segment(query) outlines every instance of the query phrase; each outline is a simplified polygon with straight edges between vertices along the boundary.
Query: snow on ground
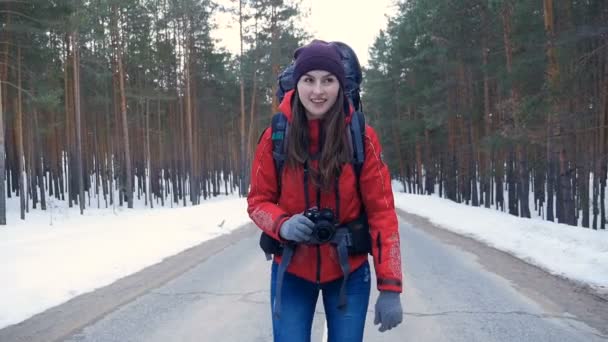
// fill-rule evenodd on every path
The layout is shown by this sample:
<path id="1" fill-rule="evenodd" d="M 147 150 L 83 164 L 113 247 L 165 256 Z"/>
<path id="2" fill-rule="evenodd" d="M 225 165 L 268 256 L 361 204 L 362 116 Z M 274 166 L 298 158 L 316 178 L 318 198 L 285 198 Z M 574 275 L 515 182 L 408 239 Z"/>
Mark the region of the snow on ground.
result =
<path id="1" fill-rule="evenodd" d="M 3 281 L 0 297 L 0 328 L 19 322 L 79 295 L 104 286 L 202 242 L 228 232 L 248 222 L 245 199 L 234 196 L 222 196 L 193 207 L 162 208 L 155 204 L 154 210 L 144 207 L 143 200 L 135 203 L 135 209 L 114 208 L 102 209 L 87 208 L 81 217 L 78 207 L 68 208 L 65 202 L 53 200 L 48 211 L 31 210 L 26 221 L 19 220 L 18 201 L 14 198 L 8 200 L 8 225 L 0 228 L 0 277 Z M 600 290 L 608 290 L 608 233 L 547 222 L 540 219 L 522 219 L 491 209 L 471 207 L 436 197 L 415 195 L 395 192 L 395 203 L 399 208 L 418 215 L 427 217 L 434 223 L 444 228 L 479 240 L 498 249 L 505 251 L 556 274 L 586 283 Z M 399 183 L 392 183 L 395 190 L 400 189 Z"/>
<path id="2" fill-rule="evenodd" d="M 163 208 L 155 204 L 155 209 L 144 208 L 143 201 L 135 203 L 135 209 L 116 208 L 102 209 L 86 209 L 81 217 L 78 207 L 68 208 L 66 202 L 51 201 L 52 211 L 30 210 L 24 222 L 19 219 L 19 202 L 14 199 L 7 200 L 7 227 L 0 226 L 0 277 L 2 284 L 0 295 L 0 328 L 17 323 L 49 308 L 67 301 L 76 296 L 104 286 L 202 242 L 228 232 L 250 221 L 246 211 L 246 200 L 233 196 L 223 196 L 193 207 Z"/>
<path id="3" fill-rule="evenodd" d="M 497 249 L 507 252 L 529 263 L 540 267 L 551 273 L 590 285 L 600 291 L 608 291 L 608 232 L 604 230 L 597 230 L 554 223 L 537 217 L 530 219 L 517 217 L 492 209 L 468 206 L 434 196 L 408 194 L 396 191 L 403 189 L 399 182 L 392 182 L 395 193 L 395 205 L 408 212 L 428 218 L 433 223 L 443 228 L 459 234 L 471 237 Z"/>

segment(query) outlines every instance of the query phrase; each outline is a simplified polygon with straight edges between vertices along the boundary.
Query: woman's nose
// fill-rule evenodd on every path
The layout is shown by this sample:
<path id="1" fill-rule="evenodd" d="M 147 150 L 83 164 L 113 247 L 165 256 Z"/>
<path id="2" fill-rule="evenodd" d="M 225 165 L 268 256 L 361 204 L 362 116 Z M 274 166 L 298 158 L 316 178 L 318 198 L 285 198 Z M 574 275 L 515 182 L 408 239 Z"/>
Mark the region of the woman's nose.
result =
<path id="1" fill-rule="evenodd" d="M 315 82 L 313 86 L 313 93 L 318 94 L 323 92 L 323 88 L 321 83 L 319 82 Z"/>

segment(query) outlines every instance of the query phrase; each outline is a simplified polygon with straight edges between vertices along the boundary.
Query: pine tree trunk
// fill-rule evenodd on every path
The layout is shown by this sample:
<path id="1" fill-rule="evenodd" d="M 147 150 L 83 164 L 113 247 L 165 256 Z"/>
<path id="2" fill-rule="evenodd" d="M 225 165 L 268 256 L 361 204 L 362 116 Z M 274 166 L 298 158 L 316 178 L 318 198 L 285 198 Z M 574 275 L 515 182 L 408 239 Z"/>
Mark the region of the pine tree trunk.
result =
<path id="1" fill-rule="evenodd" d="M 253 155 L 255 147 L 254 136 L 254 132 L 256 127 L 255 118 L 255 113 L 258 81 L 257 78 L 257 67 L 258 66 L 254 65 L 252 88 L 250 106 L 249 125 L 247 143 L 248 148 L 247 155 L 248 156 L 247 169 L 249 169 L 251 164 L 251 160 L 253 159 Z M 247 172 L 246 174 L 247 180 L 247 185 L 249 182 L 249 177 Z"/>
<path id="2" fill-rule="evenodd" d="M 468 116 L 467 117 L 467 129 L 468 133 L 467 135 L 469 147 L 468 150 L 469 155 L 468 174 L 468 180 L 467 187 L 470 193 L 471 205 L 477 207 L 479 205 L 477 167 L 478 165 L 477 155 L 478 143 L 476 136 L 476 130 L 473 121 L 473 114 L 474 108 L 473 104 L 474 100 L 473 79 L 471 68 L 467 66 L 466 73 L 466 81 L 467 97 L 466 95 Z"/>
<path id="3" fill-rule="evenodd" d="M 240 172 L 238 168 L 239 166 L 239 138 L 238 134 L 239 130 L 235 121 L 231 131 L 233 132 L 231 136 L 231 169 L 235 171 L 232 172 L 232 180 L 233 188 L 238 188 L 240 180 Z"/>
<path id="4" fill-rule="evenodd" d="M 399 129 L 397 124 L 391 124 L 390 127 L 393 144 L 397 159 L 399 167 L 399 177 L 403 182 L 405 178 L 405 165 L 403 155 L 402 157 L 401 143 L 399 135 Z M 399 120 L 401 117 L 401 111 L 399 107 L 398 98 L 400 97 L 396 96 L 393 99 L 395 109 L 395 113 L 397 117 L 396 119 Z M 397 95 L 397 89 L 396 85 L 392 85 L 395 92 L 395 95 Z M 405 186 L 405 181 L 404 184 L 404 192 L 406 191 Z"/>
<path id="5" fill-rule="evenodd" d="M 95 194 L 97 198 L 97 208 L 100 209 L 101 194 L 100 191 L 103 182 L 101 166 L 100 167 L 103 151 L 103 146 L 99 140 L 98 133 L 98 129 L 101 125 L 101 116 L 96 114 L 95 119 L 95 123 L 93 126 L 93 140 L 94 148 L 93 146 L 94 154 L 94 163 L 95 163 L 93 171 L 95 174 Z M 105 192 L 104 197 L 105 199 Z"/>
<path id="6" fill-rule="evenodd" d="M 64 185 L 63 181 L 64 175 L 62 164 L 63 154 L 62 143 L 64 135 L 58 124 L 54 130 L 54 137 L 55 135 L 54 144 L 55 156 L 54 167 L 56 168 L 55 177 L 55 198 L 63 201 L 65 197 L 64 189 Z M 55 113 L 55 118 L 59 118 L 60 113 Z"/>
<path id="7" fill-rule="evenodd" d="M 171 188 L 173 199 L 171 202 L 171 206 L 174 203 L 179 204 L 179 179 L 180 165 L 179 161 L 180 151 L 178 138 L 180 135 L 178 130 L 180 126 L 181 128 L 180 120 L 177 113 L 176 104 L 172 103 L 169 110 L 169 122 L 171 126 L 170 132 L 172 133 L 170 138 L 171 142 L 170 146 L 173 146 L 173 156 L 171 159 L 172 164 L 171 181 Z"/>
<path id="8" fill-rule="evenodd" d="M 597 231 L 598 223 L 599 208 L 598 204 L 599 190 L 599 179 L 598 175 L 594 174 L 593 179 L 593 190 L 592 188 L 593 194 L 592 200 L 593 214 L 593 219 L 592 228 Z"/>
<path id="9" fill-rule="evenodd" d="M 443 166 L 442 174 L 445 180 L 445 193 L 447 198 L 453 201 L 457 202 L 457 172 L 456 147 L 457 143 L 456 132 L 456 119 L 453 115 L 449 115 L 447 122 L 447 133 L 448 135 L 447 140 L 448 142 L 445 154 L 445 162 Z M 453 99 L 453 90 L 448 88 L 447 103 L 449 107 L 454 108 L 457 104 Z M 444 78 L 449 80 L 451 76 L 446 69 Z"/>
<path id="10" fill-rule="evenodd" d="M 513 151 L 510 152 L 512 158 L 509 171 L 511 178 L 509 188 L 509 212 L 514 215 L 518 216 L 518 212 L 522 217 L 530 217 L 529 208 L 529 177 L 527 169 L 527 159 L 523 151 L 522 141 L 526 134 L 518 116 L 520 108 L 520 89 L 515 79 L 511 84 L 508 115 L 512 117 L 514 135 L 515 139 L 515 152 L 513 157 Z M 502 9 L 503 31 L 507 73 L 513 79 L 513 57 L 512 20 L 514 3 L 510 0 L 505 2 Z"/>
<path id="11" fill-rule="evenodd" d="M 26 177 L 26 192 L 27 196 L 26 201 L 26 213 L 30 213 L 30 202 L 32 205 L 32 209 L 36 209 L 37 198 L 37 194 L 35 192 L 35 183 L 36 177 L 35 172 L 35 168 L 33 168 L 33 159 L 32 134 L 31 130 L 32 126 L 32 118 L 30 113 L 27 118 L 27 123 L 24 123 L 23 127 L 24 131 L 24 149 Z"/>
<path id="12" fill-rule="evenodd" d="M 604 58 L 603 65 L 603 69 L 604 71 L 602 79 L 603 85 L 599 88 L 602 89 L 599 94 L 603 93 L 602 98 L 602 105 L 600 109 L 600 123 L 599 152 L 600 158 L 598 158 L 598 167 L 597 169 L 598 173 L 595 177 L 599 177 L 600 189 L 600 201 L 599 205 L 600 209 L 600 229 L 606 229 L 606 225 L 605 190 L 607 178 L 607 169 L 606 162 L 607 164 L 606 154 L 608 146 L 606 136 L 607 129 L 606 126 L 608 122 L 608 62 Z M 608 38 L 605 34 L 601 41 L 604 45 L 608 45 Z M 606 13 L 606 7 L 604 7 L 604 21 L 608 16 Z"/>
<path id="13" fill-rule="evenodd" d="M 149 101 L 150 100 L 146 99 L 146 110 L 145 125 L 146 139 L 145 143 L 146 147 L 146 157 L 145 155 L 146 163 L 147 174 L 145 180 L 147 185 L 148 197 L 147 197 L 150 202 L 150 208 L 154 208 L 153 201 L 153 193 L 151 187 L 151 180 L 153 173 L 151 164 L 150 141 L 150 132 L 149 115 L 150 117 Z"/>
<path id="14" fill-rule="evenodd" d="M 18 44 L 17 49 L 17 79 L 18 77 L 17 86 L 18 97 L 17 100 L 17 108 L 16 112 L 15 127 L 17 147 L 17 157 L 16 161 L 18 165 L 18 177 L 20 204 L 20 217 L 23 221 L 25 218 L 26 197 L 25 184 L 25 161 L 23 137 L 23 129 L 22 96 L 21 65 L 21 48 Z"/>
<path id="15" fill-rule="evenodd" d="M 213 138 L 212 134 L 204 131 L 201 122 L 206 124 L 209 119 L 205 117 L 205 105 L 202 106 L 202 110 L 199 110 L 199 101 L 197 96 L 198 92 L 198 85 L 194 68 L 191 77 L 193 78 L 191 88 L 192 97 L 193 129 L 193 152 L 194 158 L 193 162 L 195 167 L 193 173 L 194 173 L 196 182 L 195 187 L 195 197 L 197 205 L 201 203 L 202 184 L 205 177 L 205 166 L 210 164 L 214 161 L 209 158 L 206 159 L 206 148 L 210 145 L 209 141 Z M 204 194 L 203 199 L 207 198 L 206 194 Z"/>
<path id="16" fill-rule="evenodd" d="M 80 90 L 79 67 L 79 52 L 78 33 L 73 31 L 72 35 L 73 57 L 72 63 L 73 69 L 73 74 L 74 82 L 73 80 L 74 92 L 74 106 L 77 150 L 76 152 L 77 162 L 77 174 L 79 194 L 79 206 L 81 215 L 83 214 L 85 206 L 84 194 L 83 173 L 82 142 L 82 136 L 81 132 L 82 128 L 81 121 Z"/>
<path id="17" fill-rule="evenodd" d="M 498 148 L 493 154 L 493 158 L 492 162 L 494 166 L 495 171 L 495 175 L 494 180 L 495 185 L 493 189 L 494 193 L 495 203 L 496 209 L 505 212 L 504 193 L 504 186 L 505 164 L 505 153 L 504 149 Z M 497 110 L 497 116 L 496 121 L 497 125 L 502 123 L 504 114 L 499 110 Z M 497 95 L 497 103 L 501 102 L 501 97 Z"/>
<path id="18" fill-rule="evenodd" d="M 245 180 L 245 184 L 250 185 L 250 172 L 255 148 L 254 135 L 254 131 L 256 131 L 256 124 L 255 117 L 258 80 L 258 61 L 257 53 L 254 53 L 252 67 L 253 71 L 252 76 L 252 86 L 250 102 L 250 107 L 249 124 L 247 138 L 247 145 L 246 170 L 244 174 Z M 256 51 L 258 47 L 258 21 L 256 17 L 254 29 L 254 35 L 253 50 Z M 213 193 L 215 197 L 219 192 L 218 183 L 215 176 L 211 175 L 213 181 L 212 184 L 214 188 Z M 271 54 L 273 53 L 272 46 L 271 48 Z M 273 82 L 274 87 L 277 82 Z M 273 100 L 277 96 L 272 96 Z"/>
<path id="19" fill-rule="evenodd" d="M 116 55 L 118 70 L 119 91 L 120 105 L 120 113 L 122 129 L 124 150 L 125 166 L 124 174 L 126 183 L 126 195 L 128 208 L 133 208 L 133 191 L 131 159 L 129 136 L 125 88 L 125 75 L 122 58 L 122 40 L 121 40 L 118 26 L 119 16 L 117 5 L 113 5 L 115 42 L 116 46 Z"/>
<path id="20" fill-rule="evenodd" d="M 35 152 L 36 160 L 33 166 L 37 170 L 36 172 L 40 188 L 40 192 L 41 210 L 47 210 L 46 200 L 46 196 L 43 177 L 44 179 L 44 155 L 42 149 L 42 145 L 40 141 L 40 133 L 38 119 L 38 114 L 37 109 L 33 109 L 33 124 L 35 144 L 34 148 Z M 1 148 L 0 151 L 4 151 Z"/>
<path id="21" fill-rule="evenodd" d="M 580 191 L 579 189 L 580 197 L 580 206 L 582 210 L 582 225 L 585 229 L 590 227 L 589 216 L 589 184 L 590 174 L 587 161 L 584 160 L 580 171 L 581 175 L 579 183 L 580 183 Z"/>
<path id="22" fill-rule="evenodd" d="M 554 189 L 559 186 L 555 181 L 556 168 L 557 162 L 557 155 L 559 152 L 558 140 L 560 133 L 559 123 L 554 118 L 558 109 L 554 102 L 551 111 L 547 116 L 547 137 L 548 179 L 548 183 L 547 220 L 554 221 L 553 210 L 553 203 Z M 555 89 L 559 71 L 557 63 L 557 59 L 554 44 L 554 30 L 553 7 L 553 0 L 543 0 L 544 12 L 545 29 L 547 36 L 546 52 L 548 60 L 547 71 L 547 80 L 550 84 L 550 89 Z M 557 201 L 557 210 L 561 207 L 560 199 L 558 196 Z M 558 213 L 558 222 L 561 222 Z"/>
<path id="23" fill-rule="evenodd" d="M 423 194 L 423 174 L 422 147 L 422 143 L 417 135 L 415 145 L 414 151 L 415 149 L 415 158 L 416 162 L 415 167 L 416 173 L 415 188 L 414 190 L 416 194 Z"/>
<path id="24" fill-rule="evenodd" d="M 28 161 L 27 165 L 28 175 L 28 181 L 29 189 L 28 193 L 31 197 L 32 209 L 37 209 L 39 199 L 38 194 L 37 188 L 39 187 L 43 190 L 38 181 L 38 164 L 36 161 L 36 148 L 34 142 L 34 121 L 33 119 L 35 108 L 30 114 L 28 118 L 28 122 L 25 127 L 27 132 L 27 149 Z"/>
<path id="25" fill-rule="evenodd" d="M 447 153 L 443 152 L 445 153 L 440 153 L 439 162 L 439 198 L 446 197 L 448 196 L 444 196 L 445 190 L 444 191 L 445 183 L 444 185 L 445 180 L 444 173 L 445 167 L 444 165 L 446 164 L 445 160 Z"/>
<path id="26" fill-rule="evenodd" d="M 447 162 L 444 168 L 446 171 L 445 175 L 446 179 L 446 197 L 453 201 L 458 202 L 457 185 L 457 173 L 456 138 L 455 127 L 456 123 L 454 118 L 450 118 L 448 121 L 448 143 Z"/>
<path id="27" fill-rule="evenodd" d="M 186 207 L 186 185 L 185 181 L 186 177 L 186 163 L 185 152 L 186 148 L 185 143 L 185 119 L 183 113 L 183 98 L 180 97 L 178 106 L 179 120 L 179 138 L 180 163 L 179 167 L 180 167 L 178 175 L 179 177 L 179 195 L 183 206 Z"/>
<path id="28" fill-rule="evenodd" d="M 528 161 L 527 157 L 526 152 L 521 144 L 517 144 L 517 150 L 516 157 L 518 161 L 518 167 L 519 177 L 518 188 L 519 192 L 518 196 L 519 200 L 519 208 L 521 217 L 530 218 L 531 216 L 529 205 L 529 191 L 530 193 L 529 184 L 530 184 L 528 168 Z"/>
<path id="29" fill-rule="evenodd" d="M 516 193 L 517 187 L 514 171 L 515 167 L 515 154 L 514 149 L 511 145 L 508 149 L 507 170 L 507 177 L 508 205 L 508 210 L 510 215 L 518 216 L 517 199 Z"/>
<path id="30" fill-rule="evenodd" d="M 431 148 L 432 150 L 430 135 L 430 131 L 427 129 L 425 129 L 425 173 L 425 193 L 428 195 L 435 193 L 435 166 L 436 162 L 431 156 Z"/>
<path id="31" fill-rule="evenodd" d="M 246 142 L 245 120 L 246 122 L 245 105 L 244 76 L 243 63 L 244 63 L 243 54 L 243 43 L 244 39 L 243 34 L 243 23 L 242 0 L 239 0 L 239 16 L 240 38 L 240 73 L 239 77 L 240 81 L 240 110 L 241 114 L 240 127 L 240 183 L 240 195 L 244 197 L 247 193 L 247 184 L 245 184 L 246 179 L 245 175 L 247 171 L 246 168 L 246 153 L 247 149 Z"/>
<path id="32" fill-rule="evenodd" d="M 9 41 L 8 34 L 6 34 L 4 49 L 4 62 L 0 67 L 0 150 L 0 225 L 6 225 L 6 198 L 10 196 L 10 177 L 7 177 L 8 171 L 6 158 L 8 150 L 6 143 L 4 117 L 5 110 L 8 106 L 8 101 L 6 82 L 8 79 L 8 73 Z M 4 29 L 6 33 L 8 31 L 11 19 L 10 17 L 10 13 L 6 13 L 6 25 Z M 3 101 L 3 96 L 7 99 Z M 7 106 L 3 106 L 6 101 Z"/>
<path id="33" fill-rule="evenodd" d="M 535 203 L 538 203 L 538 213 L 540 217 L 544 217 L 545 213 L 544 211 L 545 205 L 545 187 L 547 183 L 546 178 L 547 172 L 546 167 L 542 167 L 535 168 L 534 173 L 534 181 Z M 537 160 L 541 160 L 543 158 L 538 156 L 538 155 L 543 153 L 537 153 Z"/>
<path id="34" fill-rule="evenodd" d="M 112 135 L 113 131 L 111 128 L 111 115 L 114 111 L 112 110 L 110 102 L 106 103 L 105 120 L 106 134 L 105 139 L 107 143 L 106 148 L 106 153 L 104 157 L 104 172 L 105 178 L 104 185 L 107 189 L 109 200 L 109 205 L 114 205 L 114 178 L 113 167 L 115 156 L 113 140 L 114 140 Z M 113 82 L 111 79 L 109 82 L 110 83 L 106 89 L 111 89 Z M 106 200 L 106 207 L 108 207 L 108 200 Z"/>
<path id="35" fill-rule="evenodd" d="M 547 194 L 546 219 L 549 221 L 555 221 L 554 211 L 555 207 L 554 200 L 555 168 L 554 164 L 552 159 L 548 159 L 547 162 Z M 547 151 L 547 157 L 549 158 L 551 154 Z"/>
<path id="36" fill-rule="evenodd" d="M 569 157 L 566 151 L 563 122 L 560 113 L 560 102 L 558 93 L 560 72 L 555 44 L 556 38 L 554 5 L 553 0 L 543 0 L 544 7 L 545 29 L 547 38 L 546 47 L 546 52 L 548 61 L 547 70 L 547 81 L 551 95 L 551 111 L 548 116 L 548 138 L 547 142 L 549 163 L 553 166 L 553 170 L 558 176 L 554 185 L 556 188 L 557 217 L 559 223 L 574 224 L 574 220 L 572 192 L 570 181 L 570 168 Z"/>
<path id="37" fill-rule="evenodd" d="M 604 161 L 602 164 L 600 174 L 600 202 L 599 206 L 600 208 L 600 229 L 606 229 L 606 212 L 605 199 L 606 181 L 606 177 L 607 169 Z"/>
<path id="38" fill-rule="evenodd" d="M 190 200 L 193 205 L 197 204 L 197 178 L 195 173 L 196 163 L 193 147 L 193 137 L 192 133 L 193 129 L 192 108 L 192 88 L 191 84 L 192 80 L 191 73 L 192 72 L 191 68 L 193 44 L 192 32 L 190 30 L 191 22 L 187 21 L 186 27 L 184 28 L 186 37 L 185 66 L 185 82 L 186 86 L 185 95 L 185 107 L 186 126 L 187 150 L 189 163 L 187 172 L 189 181 L 190 193 Z"/>
<path id="39" fill-rule="evenodd" d="M 165 183 L 167 179 L 164 175 L 165 172 L 167 172 L 165 160 L 163 157 L 163 142 L 161 130 L 162 129 L 161 124 L 161 101 L 159 97 L 157 104 L 157 113 L 158 115 L 157 119 L 158 129 L 158 145 L 157 143 L 159 153 L 158 154 L 158 160 L 159 180 L 160 184 L 159 195 L 161 198 L 161 206 L 164 207 L 165 200 L 166 196 L 166 188 Z"/>
<path id="40" fill-rule="evenodd" d="M 270 17 L 271 25 L 271 59 L 270 57 L 272 72 L 272 79 L 277 81 L 279 74 L 280 70 L 279 59 L 279 28 L 277 14 L 277 9 L 273 1 L 271 8 L 271 19 Z M 271 115 L 279 111 L 278 107 L 279 107 L 278 99 L 275 95 L 277 92 L 277 82 L 272 82 L 272 88 L 271 92 L 272 102 L 272 111 Z"/>
<path id="41" fill-rule="evenodd" d="M 489 53 L 488 32 L 487 34 L 485 29 L 482 33 L 482 62 L 483 84 L 483 99 L 484 111 L 483 115 L 484 131 L 484 136 L 489 137 L 491 132 L 492 119 L 490 105 L 490 82 L 488 73 Z M 490 184 L 491 182 L 491 152 L 482 149 L 480 155 L 480 160 L 481 200 L 483 203 L 485 208 L 490 208 L 491 204 Z M 485 0 L 481 7 L 481 18 L 483 27 L 487 27 L 488 17 L 487 10 L 487 3 Z"/>
<path id="42" fill-rule="evenodd" d="M 564 219 L 564 223 L 571 225 L 576 225 L 574 198 L 572 183 L 572 181 L 574 170 L 570 167 L 570 163 L 567 158 L 568 155 L 566 151 L 566 147 L 562 146 L 559 153 L 560 173 L 560 186 Z"/>
<path id="43" fill-rule="evenodd" d="M 5 145 L 4 122 L 3 99 L 3 92 L 4 88 L 3 85 L 4 77 L 0 77 L 0 225 L 6 225 L 6 197 L 5 178 L 6 174 L 5 161 Z"/>
<path id="44" fill-rule="evenodd" d="M 73 80 L 70 76 L 70 68 L 72 57 L 70 41 L 67 34 L 64 40 L 65 47 L 64 80 L 64 90 L 65 98 L 64 102 L 65 108 L 65 140 L 64 151 L 62 155 L 61 162 L 64 166 L 65 186 L 68 196 L 68 205 L 71 209 L 74 200 L 71 180 L 74 169 L 70 169 L 70 163 L 73 158 L 72 151 L 72 146 L 76 145 L 72 142 L 72 117 L 73 103 L 72 105 L 73 94 L 71 91 L 71 84 Z"/>
<path id="45" fill-rule="evenodd" d="M 405 193 L 405 169 L 404 171 L 405 166 L 403 161 L 403 157 L 401 154 L 401 142 L 399 138 L 399 133 L 397 125 L 390 125 L 391 134 L 393 139 L 393 145 L 395 149 L 395 153 L 397 156 L 397 161 L 399 164 L 399 173 L 398 177 L 403 183 L 403 190 Z"/>

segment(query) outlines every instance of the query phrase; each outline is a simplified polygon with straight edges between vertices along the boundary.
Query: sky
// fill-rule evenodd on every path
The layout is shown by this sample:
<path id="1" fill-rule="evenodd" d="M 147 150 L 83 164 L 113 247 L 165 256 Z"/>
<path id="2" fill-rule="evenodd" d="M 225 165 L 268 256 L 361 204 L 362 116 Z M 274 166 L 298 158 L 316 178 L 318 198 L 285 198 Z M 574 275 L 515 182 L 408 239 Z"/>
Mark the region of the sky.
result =
<path id="1" fill-rule="evenodd" d="M 302 0 L 302 8 L 310 10 L 310 15 L 300 24 L 315 38 L 330 41 L 341 41 L 351 46 L 355 51 L 362 65 L 367 65 L 369 56 L 368 51 L 380 30 L 385 29 L 388 21 L 386 15 L 392 16 L 395 12 L 394 0 Z M 229 16 L 221 14 L 217 16 L 217 22 L 220 28 L 212 35 L 220 40 L 219 44 L 235 54 L 239 53 L 239 41 L 238 22 Z M 230 1 L 220 0 L 219 3 L 226 3 L 226 7 L 230 5 Z"/>
<path id="2" fill-rule="evenodd" d="M 142 202 L 135 202 L 135 209 L 87 209 L 84 216 L 80 216 L 78 207 L 68 208 L 65 201 L 50 200 L 48 211 L 31 210 L 26 221 L 19 220 L 19 198 L 7 199 L 8 225 L 0 229 L 0 279 L 11 279 L 2 283 L 0 294 L 0 328 L 20 322 L 36 314 L 65 302 L 74 297 L 102 287 L 200 243 L 231 231 L 250 222 L 246 210 L 246 200 L 235 196 L 223 196 L 192 207 L 147 209 Z M 558 224 L 537 218 L 529 219 L 521 218 L 491 209 L 468 206 L 437 197 L 402 193 L 401 184 L 393 183 L 395 203 L 398 208 L 427 218 L 440 227 L 478 240 L 542 268 L 551 273 L 585 283 L 603 292 L 608 292 L 608 231 L 596 231 Z M 407 260 L 403 260 L 403 267 L 407 269 Z"/>

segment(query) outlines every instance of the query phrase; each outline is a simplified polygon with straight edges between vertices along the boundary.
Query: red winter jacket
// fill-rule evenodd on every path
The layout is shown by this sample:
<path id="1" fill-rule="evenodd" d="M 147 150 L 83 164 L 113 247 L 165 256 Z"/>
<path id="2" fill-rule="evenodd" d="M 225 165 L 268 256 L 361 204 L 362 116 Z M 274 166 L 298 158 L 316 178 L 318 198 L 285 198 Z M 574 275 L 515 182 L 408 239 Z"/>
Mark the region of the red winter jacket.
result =
<path id="1" fill-rule="evenodd" d="M 346 223 L 354 220 L 359 216 L 361 204 L 365 206 L 371 230 L 373 259 L 376 272 L 378 290 L 402 292 L 402 275 L 398 226 L 388 168 L 381 158 L 381 147 L 374 129 L 366 124 L 364 141 L 365 147 L 365 158 L 360 177 L 361 199 L 357 191 L 357 177 L 352 164 L 346 164 L 339 178 L 340 212 L 339 223 Z M 281 192 L 278 193 L 276 172 L 272 155 L 271 129 L 267 129 L 262 136 L 256 149 L 251 172 L 251 186 L 248 198 L 248 212 L 252 220 L 265 232 L 279 241 L 284 241 L 279 235 L 279 227 L 292 215 L 306 211 L 302 166 L 296 169 L 283 167 Z M 339 263 L 336 248 L 330 244 L 318 245 L 299 244 L 296 248 L 293 258 L 288 267 L 287 272 L 313 282 L 323 283 L 337 279 L 343 275 Z M 319 120 L 310 120 L 309 124 L 310 154 L 319 151 Z M 330 208 L 336 212 L 335 190 L 321 193 L 320 208 Z M 291 123 L 291 101 L 294 91 L 287 93 L 279 108 Z M 367 255 L 348 256 L 353 271 L 367 261 Z M 309 181 L 309 196 L 312 206 L 316 205 L 317 188 Z M 275 256 L 275 261 L 280 263 L 280 256 Z M 317 168 L 315 160 L 311 166 Z M 350 114 L 346 120 L 350 121 Z"/>

